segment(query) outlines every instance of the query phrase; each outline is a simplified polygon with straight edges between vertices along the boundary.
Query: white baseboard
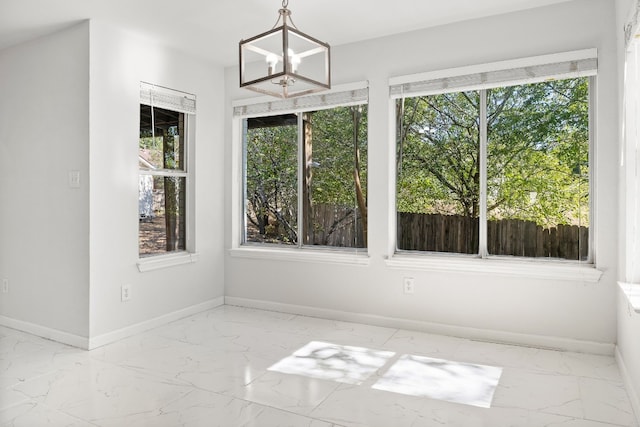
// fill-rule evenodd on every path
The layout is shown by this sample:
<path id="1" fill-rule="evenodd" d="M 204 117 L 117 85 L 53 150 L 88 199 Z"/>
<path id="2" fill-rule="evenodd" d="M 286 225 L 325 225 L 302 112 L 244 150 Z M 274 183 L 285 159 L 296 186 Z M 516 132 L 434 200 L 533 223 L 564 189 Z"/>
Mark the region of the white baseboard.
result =
<path id="1" fill-rule="evenodd" d="M 388 317 L 361 313 L 354 313 L 322 308 L 281 303 L 269 301 L 226 296 L 225 304 L 287 313 L 342 321 L 346 321 L 400 329 L 406 329 L 483 341 L 550 349 L 612 356 L 614 352 L 614 344 L 577 340 L 568 338 L 534 335 L 472 328 L 405 319 Z"/>
<path id="2" fill-rule="evenodd" d="M 342 321 L 346 321 L 393 328 L 413 330 L 485 341 L 527 346 L 605 355 L 614 355 L 614 344 L 575 340 L 566 338 L 542 336 L 472 328 L 367 314 L 347 312 L 336 310 L 235 297 L 219 297 L 211 300 L 95 337 L 91 339 L 35 324 L 3 316 L 0 316 L 0 325 L 80 348 L 91 350 L 182 318 L 226 304 Z M 640 413 L 637 391 L 628 386 L 635 411 Z M 615 354 L 623 371 L 621 359 L 616 350 Z"/>
<path id="3" fill-rule="evenodd" d="M 4 326 L 34 335 L 83 349 L 90 350 L 112 343 L 119 340 L 166 324 L 170 322 L 214 308 L 223 305 L 225 301 L 224 297 L 220 297 L 179 310 L 107 333 L 96 337 L 90 338 L 75 335 L 59 330 L 48 328 L 44 326 L 7 317 L 0 315 L 0 325 Z"/>
<path id="4" fill-rule="evenodd" d="M 189 316 L 220 306 L 225 304 L 225 297 L 219 297 L 208 301 L 179 310 L 151 319 L 91 338 L 89 341 L 88 349 L 91 350 L 117 341 L 146 331 Z"/>
<path id="5" fill-rule="evenodd" d="M 616 345 L 615 352 L 615 357 L 628 395 L 637 421 L 640 425 L 640 395 L 638 394 L 640 390 L 636 389 L 638 385 L 634 383 L 627 369 L 625 362 L 621 353 L 618 347 Z"/>
<path id="6" fill-rule="evenodd" d="M 4 316 L 0 316 L 0 325 L 13 329 L 65 344 L 83 349 L 87 349 L 89 344 L 89 338 L 46 327 L 41 325 L 28 322 Z"/>

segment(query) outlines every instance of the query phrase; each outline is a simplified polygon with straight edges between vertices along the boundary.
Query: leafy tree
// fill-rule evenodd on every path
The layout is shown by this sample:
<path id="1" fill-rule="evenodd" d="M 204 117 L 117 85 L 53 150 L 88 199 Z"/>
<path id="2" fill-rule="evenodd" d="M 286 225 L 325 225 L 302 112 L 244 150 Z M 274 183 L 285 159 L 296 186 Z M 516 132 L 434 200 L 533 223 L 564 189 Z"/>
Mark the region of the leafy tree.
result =
<path id="1" fill-rule="evenodd" d="M 297 126 L 293 125 L 258 127 L 248 130 L 246 138 L 246 175 L 247 219 L 257 228 L 260 235 L 269 236 L 276 241 L 281 241 L 285 243 L 296 243 L 298 238 L 297 233 Z M 271 218 L 276 219 L 272 223 Z"/>
<path id="2" fill-rule="evenodd" d="M 510 218 L 534 221 L 544 226 L 562 223 L 588 224 L 588 79 L 579 78 L 487 90 L 487 176 L 488 198 L 487 208 L 490 219 Z M 470 91 L 411 98 L 398 102 L 398 211 L 403 212 L 453 214 L 474 218 L 479 217 L 480 176 L 480 91 Z"/>
<path id="3" fill-rule="evenodd" d="M 331 227 L 333 233 L 344 227 L 356 227 L 356 215 L 359 215 L 364 236 L 364 243 L 366 247 L 367 213 L 366 199 L 367 179 L 367 106 L 355 106 L 351 107 L 340 107 L 313 112 L 313 153 L 310 201 L 313 206 L 324 204 L 341 208 L 344 214 L 335 220 Z"/>
<path id="4" fill-rule="evenodd" d="M 361 181 L 366 184 L 366 168 L 367 152 L 367 127 L 366 110 L 356 107 L 341 107 L 330 109 L 313 112 L 313 157 L 315 162 L 313 166 L 313 198 L 315 203 L 325 203 L 346 206 L 353 206 L 355 202 L 354 197 L 354 175 L 355 163 L 354 159 L 357 153 L 361 166 L 359 172 Z M 358 145 L 354 147 L 354 129 L 357 121 L 357 137 Z"/>
<path id="5" fill-rule="evenodd" d="M 306 142 L 310 157 L 303 172 L 308 189 L 301 197 L 305 197 L 311 213 L 311 206 L 330 205 L 345 211 L 344 217 L 337 219 L 331 229 L 336 231 L 353 221 L 356 205 L 364 224 L 366 224 L 367 140 L 367 121 L 366 106 L 340 107 L 312 112 L 304 114 Z M 297 185 L 298 149 L 297 145 L 298 133 L 297 126 L 289 123 L 284 116 L 275 116 L 261 124 L 249 125 L 246 137 L 246 174 L 247 220 L 256 228 L 259 235 L 256 239 L 285 243 L 297 243 L 299 238 L 297 221 L 298 189 Z"/>
<path id="6" fill-rule="evenodd" d="M 491 90 L 488 98 L 496 104 L 489 104 L 489 115 L 495 118 L 489 127 L 488 166 L 488 181 L 490 218 L 514 218 L 533 221 L 545 226 L 577 223 L 588 226 L 589 203 L 588 164 L 589 142 L 588 79 L 571 79 Z"/>

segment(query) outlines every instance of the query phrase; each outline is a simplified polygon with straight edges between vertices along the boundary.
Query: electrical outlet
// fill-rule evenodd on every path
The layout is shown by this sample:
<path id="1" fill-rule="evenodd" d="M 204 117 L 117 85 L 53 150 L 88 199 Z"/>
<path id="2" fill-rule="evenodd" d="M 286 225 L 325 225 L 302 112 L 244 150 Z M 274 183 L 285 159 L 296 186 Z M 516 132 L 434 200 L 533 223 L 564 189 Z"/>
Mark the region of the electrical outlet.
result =
<path id="1" fill-rule="evenodd" d="M 2 280 L 2 293 L 9 293 L 9 280 L 5 278 L 5 279 Z"/>
<path id="2" fill-rule="evenodd" d="M 404 277 L 403 280 L 403 289 L 405 294 L 414 294 L 415 284 L 415 279 L 411 277 Z"/>
<path id="3" fill-rule="evenodd" d="M 131 298 L 131 286 L 129 285 L 122 285 L 121 290 L 121 301 L 124 302 L 129 301 Z"/>

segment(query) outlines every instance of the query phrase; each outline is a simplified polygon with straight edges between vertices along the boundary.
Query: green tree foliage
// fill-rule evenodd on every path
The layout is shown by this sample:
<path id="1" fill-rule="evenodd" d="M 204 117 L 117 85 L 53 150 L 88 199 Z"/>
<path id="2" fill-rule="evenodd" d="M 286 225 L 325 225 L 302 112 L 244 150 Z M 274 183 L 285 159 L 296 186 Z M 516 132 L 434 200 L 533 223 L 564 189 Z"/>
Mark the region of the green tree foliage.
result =
<path id="1" fill-rule="evenodd" d="M 367 208 L 366 204 L 367 162 L 367 106 L 353 106 L 351 107 L 339 107 L 315 112 L 311 114 L 311 134 L 306 142 L 307 146 L 312 145 L 311 172 L 307 175 L 310 183 L 308 196 L 311 215 L 308 231 L 321 232 L 305 243 L 328 245 L 331 238 L 340 237 L 338 245 L 355 246 L 367 246 Z M 321 215 L 320 205 L 333 207 L 333 218 L 330 224 Z"/>
<path id="2" fill-rule="evenodd" d="M 589 199 L 588 168 L 589 139 L 588 78 L 579 78 L 487 90 L 487 208 L 489 219 L 507 218 L 534 221 L 540 225 L 575 224 L 588 225 Z M 479 214 L 480 180 L 480 92 L 472 91 L 411 98 L 398 101 L 398 208 L 400 212 L 454 214 L 476 218 Z"/>
<path id="3" fill-rule="evenodd" d="M 366 105 L 355 107 L 341 107 L 313 112 L 312 120 L 313 126 L 313 162 L 312 200 L 314 204 L 331 204 L 339 206 L 355 206 L 354 185 L 354 162 L 355 150 L 359 150 L 360 164 L 366 166 L 360 168 L 360 177 L 365 193 L 367 176 L 366 164 L 367 160 L 367 122 Z M 360 115 L 360 123 L 357 130 L 358 134 L 358 146 L 354 148 L 354 112 Z"/>
<path id="4" fill-rule="evenodd" d="M 292 125 L 284 126 L 260 127 L 247 130 L 246 141 L 246 176 L 247 218 L 257 228 L 260 235 L 268 236 L 287 243 L 297 243 L 297 126 Z"/>
<path id="5" fill-rule="evenodd" d="M 281 125 L 277 119 L 266 125 L 249 126 L 246 136 L 246 178 L 247 220 L 256 228 L 259 235 L 256 239 L 282 243 L 297 243 L 299 239 L 297 221 L 298 199 L 298 129 L 296 125 Z M 311 206 L 322 204 L 345 208 L 353 213 L 357 207 L 366 212 L 367 152 L 367 121 L 366 106 L 340 107 L 307 113 L 310 126 L 312 153 L 311 161 L 306 165 L 310 169 L 309 202 Z M 362 196 L 359 204 L 356 195 L 359 190 Z"/>
<path id="6" fill-rule="evenodd" d="M 479 123 L 478 116 L 479 94 L 475 92 L 462 92 L 426 97 L 408 98 L 404 100 L 403 112 L 398 115 L 401 117 L 399 151 L 398 210 L 406 212 L 453 213 L 476 217 L 479 198 Z"/>

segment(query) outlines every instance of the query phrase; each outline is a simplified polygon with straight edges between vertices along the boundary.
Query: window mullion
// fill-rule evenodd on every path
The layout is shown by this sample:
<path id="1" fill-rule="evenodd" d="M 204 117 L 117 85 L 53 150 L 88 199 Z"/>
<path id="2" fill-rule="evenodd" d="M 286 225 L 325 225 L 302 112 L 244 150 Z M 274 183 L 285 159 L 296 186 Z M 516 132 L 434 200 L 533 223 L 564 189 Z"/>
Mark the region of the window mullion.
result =
<path id="1" fill-rule="evenodd" d="M 304 184 L 303 174 L 305 174 L 307 165 L 304 164 L 304 153 L 303 149 L 304 143 L 304 122 L 302 113 L 297 113 L 297 131 L 298 136 L 297 143 L 298 163 L 297 180 L 298 197 L 297 198 L 297 247 L 301 248 L 303 246 L 304 220 L 305 222 L 304 213 L 304 202 L 303 198 L 304 190 L 303 188 Z"/>
<path id="2" fill-rule="evenodd" d="M 596 156 L 596 146 L 595 139 L 597 132 L 596 126 L 597 100 L 596 96 L 597 92 L 597 80 L 595 76 L 590 76 L 588 88 L 589 92 L 588 98 L 589 102 L 588 118 L 589 126 L 589 151 L 588 155 L 589 175 L 589 224 L 590 230 L 588 236 L 588 243 L 587 263 L 595 263 L 594 249 L 596 244 L 593 224 L 595 224 L 597 220 L 595 213 L 597 194 L 595 190 Z"/>
<path id="3" fill-rule="evenodd" d="M 242 244 L 247 243 L 248 222 L 247 219 L 247 210 L 249 205 L 248 201 L 247 186 L 247 145 L 248 124 L 247 120 L 242 120 L 242 128 L 241 132 L 242 138 L 242 204 L 241 212 L 242 212 L 241 228 L 241 235 L 239 236 L 239 240 Z"/>
<path id="4" fill-rule="evenodd" d="M 479 144 L 479 178 L 480 182 L 479 223 L 479 253 L 480 257 L 484 258 L 488 256 L 487 238 L 487 89 L 480 90 L 479 123 L 480 127 Z"/>

